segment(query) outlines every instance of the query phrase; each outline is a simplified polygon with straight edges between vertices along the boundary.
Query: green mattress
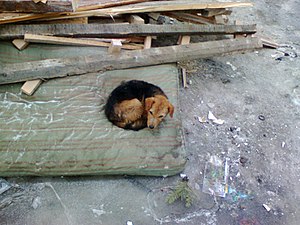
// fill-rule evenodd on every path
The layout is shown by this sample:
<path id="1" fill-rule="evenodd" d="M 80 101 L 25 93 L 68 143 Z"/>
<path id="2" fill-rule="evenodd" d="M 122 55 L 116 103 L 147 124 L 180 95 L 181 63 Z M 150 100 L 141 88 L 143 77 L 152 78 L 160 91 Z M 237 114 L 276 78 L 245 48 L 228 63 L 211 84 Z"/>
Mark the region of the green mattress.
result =
<path id="1" fill-rule="evenodd" d="M 0 85 L 0 176 L 9 176 L 32 175 L 38 176 L 53 175 L 108 175 L 117 174 L 163 176 L 168 176 L 176 174 L 183 170 L 186 162 L 186 158 L 184 149 L 178 99 L 178 71 L 174 64 L 133 69 L 89 74 L 49 80 L 43 83 L 33 96 L 27 96 L 21 93 L 20 89 L 22 84 Z M 103 107 L 110 92 L 122 81 L 133 79 L 138 79 L 153 83 L 159 86 L 165 91 L 175 108 L 174 118 L 167 117 L 157 130 L 144 129 L 138 132 L 125 130 L 112 125 L 105 117 Z"/>

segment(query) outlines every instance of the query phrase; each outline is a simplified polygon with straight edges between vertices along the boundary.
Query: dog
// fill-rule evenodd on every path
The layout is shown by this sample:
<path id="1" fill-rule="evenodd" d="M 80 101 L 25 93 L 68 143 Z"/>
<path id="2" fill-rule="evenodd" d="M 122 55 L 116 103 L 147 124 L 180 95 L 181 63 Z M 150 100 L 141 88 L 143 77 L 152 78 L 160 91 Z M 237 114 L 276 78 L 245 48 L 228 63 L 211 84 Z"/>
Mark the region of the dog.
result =
<path id="1" fill-rule="evenodd" d="M 161 88 L 157 86 L 147 82 L 139 80 L 131 80 L 126 82 L 122 82 L 119 86 L 115 88 L 109 96 L 105 106 L 105 114 L 109 121 L 120 128 L 138 131 L 139 130 L 147 127 L 151 129 L 156 128 L 165 117 L 169 114 L 173 119 L 174 107 L 169 101 L 166 95 Z"/>

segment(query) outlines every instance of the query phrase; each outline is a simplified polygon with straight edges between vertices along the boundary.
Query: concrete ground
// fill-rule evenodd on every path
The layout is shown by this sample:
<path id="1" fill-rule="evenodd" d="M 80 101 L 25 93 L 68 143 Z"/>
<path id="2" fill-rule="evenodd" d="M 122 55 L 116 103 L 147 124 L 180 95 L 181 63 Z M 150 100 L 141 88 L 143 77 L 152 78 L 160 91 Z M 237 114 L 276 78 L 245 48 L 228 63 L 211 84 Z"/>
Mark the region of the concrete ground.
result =
<path id="1" fill-rule="evenodd" d="M 231 18 L 237 17 L 242 23 L 257 23 L 260 34 L 266 35 L 282 45 L 279 49 L 265 49 L 250 53 L 193 61 L 185 64 L 188 71 L 188 88 L 180 88 L 181 112 L 187 152 L 189 161 L 184 172 L 189 178 L 189 184 L 195 194 L 194 202 L 190 208 L 186 208 L 182 202 L 178 201 L 171 205 L 164 203 L 170 187 L 174 187 L 181 178 L 177 176 L 164 178 L 140 177 L 67 177 L 45 178 L 9 178 L 5 179 L 14 186 L 0 195 L 0 224 L 26 224 L 30 225 L 41 224 L 107 224 L 141 224 L 145 225 L 160 224 L 179 224 L 262 225 L 266 224 L 295 225 L 300 223 L 300 146 L 300 62 L 299 58 L 300 30 L 300 5 L 296 0 L 262 1 L 255 0 L 253 8 L 235 9 Z M 211 156 L 217 156 L 222 159 L 227 159 L 229 170 L 228 178 L 229 192 L 225 198 L 204 193 L 202 189 L 205 166 Z M 203 122 L 201 117 L 206 117 L 209 111 L 225 122 L 219 125 L 211 122 Z"/>

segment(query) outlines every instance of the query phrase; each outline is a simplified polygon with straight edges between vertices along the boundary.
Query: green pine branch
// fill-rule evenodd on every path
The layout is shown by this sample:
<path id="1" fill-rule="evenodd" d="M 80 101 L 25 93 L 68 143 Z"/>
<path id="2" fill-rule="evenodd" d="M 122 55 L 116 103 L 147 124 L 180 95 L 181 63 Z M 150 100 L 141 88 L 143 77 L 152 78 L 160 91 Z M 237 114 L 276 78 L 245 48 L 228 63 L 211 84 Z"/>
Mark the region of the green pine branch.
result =
<path id="1" fill-rule="evenodd" d="M 179 181 L 174 190 L 171 191 L 167 197 L 166 200 L 167 203 L 170 204 L 174 203 L 177 200 L 185 201 L 185 205 L 186 207 L 190 207 L 192 205 L 194 197 L 194 194 L 192 190 L 188 184 L 188 180 L 181 180 L 183 181 Z"/>

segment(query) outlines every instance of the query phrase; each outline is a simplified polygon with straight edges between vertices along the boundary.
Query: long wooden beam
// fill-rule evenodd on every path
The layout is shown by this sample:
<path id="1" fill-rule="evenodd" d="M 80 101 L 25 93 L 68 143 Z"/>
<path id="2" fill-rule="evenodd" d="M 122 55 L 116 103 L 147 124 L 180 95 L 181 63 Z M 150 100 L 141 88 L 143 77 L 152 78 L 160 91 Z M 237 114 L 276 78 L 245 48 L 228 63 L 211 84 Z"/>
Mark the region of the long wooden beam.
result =
<path id="1" fill-rule="evenodd" d="M 96 40 L 90 40 L 71 38 L 60 37 L 41 35 L 25 34 L 24 39 L 25 42 L 30 43 L 28 42 L 37 43 L 42 43 L 51 44 L 62 45 L 81 46 L 88 46 L 105 47 L 109 47 L 110 43 L 105 42 Z M 127 44 L 123 44 L 121 48 L 124 49 L 134 50 L 143 48 L 143 46 L 139 46 Z M 19 40 L 21 39 L 16 39 Z"/>
<path id="2" fill-rule="evenodd" d="M 0 26 L 0 40 L 19 38 L 23 38 L 24 34 L 26 33 L 42 35 L 49 35 L 69 37 L 116 37 L 139 36 L 154 36 L 171 34 L 176 35 L 176 34 L 187 35 L 197 34 L 206 35 L 231 34 L 252 34 L 256 32 L 256 25 L 197 25 L 189 24 L 167 25 L 133 24 L 45 24 L 41 25 L 6 25 Z"/>
<path id="3" fill-rule="evenodd" d="M 42 3 L 43 2 L 36 3 L 32 0 L 0 0 L 0 12 L 26 12 L 35 13 L 56 12 L 72 12 L 73 10 L 72 0 L 48 0 L 46 4 Z"/>
<path id="4" fill-rule="evenodd" d="M 12 83 L 42 78 L 45 79 L 83 74 L 91 72 L 98 72 L 108 70 L 129 68 L 161 64 L 170 63 L 186 60 L 191 60 L 201 58 L 207 58 L 215 56 L 219 56 L 230 53 L 258 49 L 263 47 L 260 39 L 254 38 L 244 38 L 242 39 L 231 39 L 198 43 L 185 45 L 181 45 L 147 49 L 122 52 L 117 55 L 108 55 L 104 57 L 103 53 L 89 56 L 81 56 L 69 58 L 51 59 L 6 65 L 2 66 L 0 73 L 0 84 Z"/>

